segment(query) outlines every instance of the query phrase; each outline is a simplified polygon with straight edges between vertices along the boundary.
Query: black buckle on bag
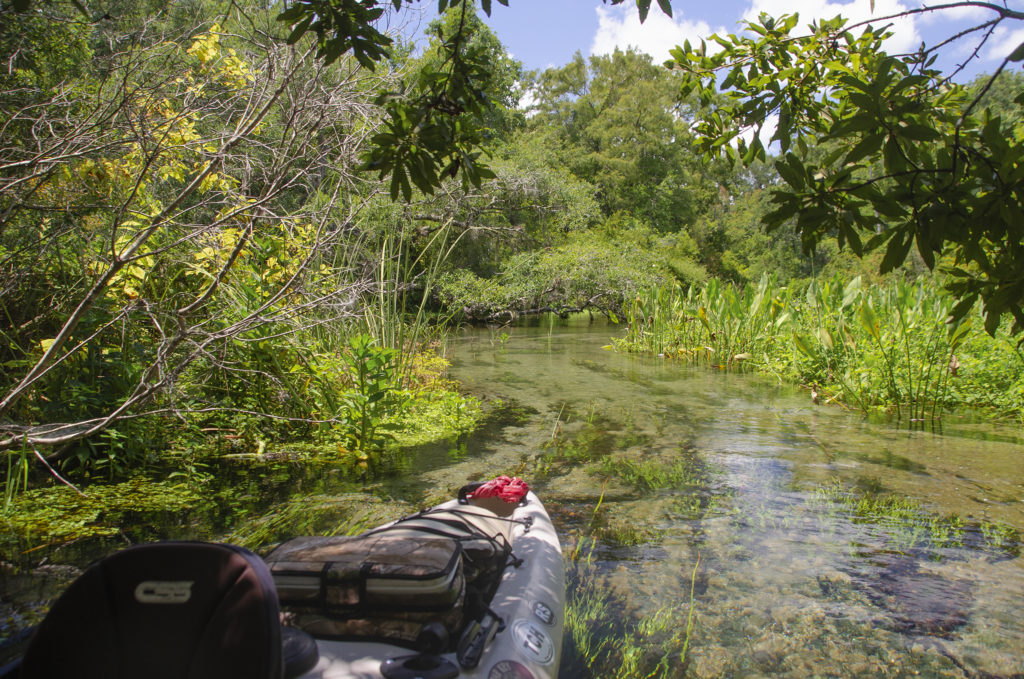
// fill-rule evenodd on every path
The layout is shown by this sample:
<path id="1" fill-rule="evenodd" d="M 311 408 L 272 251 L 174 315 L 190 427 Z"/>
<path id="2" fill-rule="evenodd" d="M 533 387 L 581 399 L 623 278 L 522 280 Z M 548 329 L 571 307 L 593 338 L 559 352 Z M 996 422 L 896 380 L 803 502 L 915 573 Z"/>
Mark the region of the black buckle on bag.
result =
<path id="1" fill-rule="evenodd" d="M 483 613 L 482 620 L 470 622 L 459 641 L 456 652 L 456 656 L 460 666 L 464 669 L 471 669 L 476 667 L 479 663 L 486 647 L 496 634 L 505 629 L 505 624 L 502 618 L 489 608 Z"/>

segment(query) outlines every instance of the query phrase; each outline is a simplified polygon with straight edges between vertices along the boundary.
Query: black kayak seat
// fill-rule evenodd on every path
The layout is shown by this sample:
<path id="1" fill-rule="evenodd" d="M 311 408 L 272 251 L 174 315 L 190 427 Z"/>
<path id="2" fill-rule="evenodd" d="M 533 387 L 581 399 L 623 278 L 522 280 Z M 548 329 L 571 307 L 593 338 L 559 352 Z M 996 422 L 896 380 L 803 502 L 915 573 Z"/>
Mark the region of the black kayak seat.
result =
<path id="1" fill-rule="evenodd" d="M 311 668 L 317 660 L 315 642 L 310 638 L 297 638 L 292 630 L 285 634 L 288 649 L 283 650 L 278 598 L 267 566 L 256 554 L 238 546 L 212 543 L 167 541 L 130 547 L 95 562 L 60 596 L 34 634 L 14 676 L 29 679 L 275 679 L 295 677 Z M 285 669 L 285 654 L 294 662 Z"/>

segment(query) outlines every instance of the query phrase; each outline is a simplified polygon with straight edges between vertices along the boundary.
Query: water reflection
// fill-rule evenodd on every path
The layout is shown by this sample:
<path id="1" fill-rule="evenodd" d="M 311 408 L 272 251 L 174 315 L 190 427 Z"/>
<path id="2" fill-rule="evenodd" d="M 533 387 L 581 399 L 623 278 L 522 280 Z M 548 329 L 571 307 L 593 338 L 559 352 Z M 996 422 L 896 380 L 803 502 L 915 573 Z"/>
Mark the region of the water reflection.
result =
<path id="1" fill-rule="evenodd" d="M 835 407 L 814 407 L 806 393 L 762 377 L 714 372 L 654 358 L 624 356 L 605 349 L 613 327 L 567 327 L 550 323 L 526 328 L 469 331 L 449 344 L 453 377 L 492 405 L 487 426 L 460 440 L 408 450 L 403 473 L 363 488 L 331 466 L 298 455 L 267 467 L 229 461 L 209 469 L 218 491 L 211 504 L 161 516 L 126 516 L 116 538 L 78 543 L 31 557 L 80 566 L 130 540 L 172 537 L 233 540 L 258 547 L 298 533 L 357 530 L 432 503 L 466 481 L 504 472 L 533 479 L 558 525 L 569 560 L 570 605 L 563 677 L 877 676 L 1012 677 L 1024 671 L 1024 568 L 1020 556 L 1020 533 L 1024 528 L 1024 445 L 1019 430 L 946 419 L 943 435 L 865 419 Z M 0 625 L 0 636 L 17 633 L 77 572 L 74 565 L 23 572 L 0 568 L 6 626 Z"/>
<path id="2" fill-rule="evenodd" d="M 571 553 L 572 624 L 563 676 L 755 676 L 1015 676 L 1024 669 L 1024 632 L 1016 617 L 1024 602 L 1024 568 L 1019 557 L 1020 532 L 1024 526 L 1024 447 L 1018 430 L 947 419 L 942 436 L 811 404 L 807 394 L 760 377 L 718 373 L 651 358 L 622 356 L 603 349 L 612 328 L 584 331 L 544 326 L 512 329 L 496 354 L 481 332 L 469 332 L 453 345 L 454 377 L 491 394 L 535 406 L 537 415 L 504 432 L 506 446 L 526 451 Z M 689 622 L 689 640 L 679 631 Z"/>

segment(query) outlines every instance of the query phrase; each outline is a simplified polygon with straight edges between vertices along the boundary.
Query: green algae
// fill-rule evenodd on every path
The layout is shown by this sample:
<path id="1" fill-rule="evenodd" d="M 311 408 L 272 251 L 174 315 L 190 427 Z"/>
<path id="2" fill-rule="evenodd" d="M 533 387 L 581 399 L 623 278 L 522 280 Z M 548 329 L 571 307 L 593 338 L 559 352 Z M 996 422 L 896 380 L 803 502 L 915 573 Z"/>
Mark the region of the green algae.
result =
<path id="1" fill-rule="evenodd" d="M 14 498 L 7 511 L 0 514 L 0 530 L 3 536 L 1 545 L 4 552 L 33 550 L 45 546 L 57 546 L 83 539 L 123 535 L 126 525 L 157 514 L 167 515 L 195 511 L 211 500 L 184 483 L 171 481 L 155 481 L 139 475 L 123 482 L 106 484 L 92 484 L 82 491 L 63 485 L 31 489 Z"/>

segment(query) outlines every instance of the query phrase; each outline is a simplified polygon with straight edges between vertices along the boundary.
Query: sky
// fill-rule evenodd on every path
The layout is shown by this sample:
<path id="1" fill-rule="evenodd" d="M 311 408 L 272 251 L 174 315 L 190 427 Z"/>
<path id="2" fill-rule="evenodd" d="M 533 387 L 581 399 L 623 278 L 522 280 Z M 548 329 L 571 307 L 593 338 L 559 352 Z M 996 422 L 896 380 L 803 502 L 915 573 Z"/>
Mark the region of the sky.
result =
<path id="1" fill-rule="evenodd" d="M 658 64 L 667 59 L 671 48 L 687 39 L 694 43 L 713 33 L 734 33 L 741 29 L 741 20 L 766 12 L 774 16 L 798 12 L 803 26 L 813 18 L 830 18 L 838 14 L 854 19 L 880 17 L 923 5 L 919 0 L 875 0 L 873 15 L 870 0 L 829 2 L 825 0 L 672 0 L 674 18 L 665 17 L 654 1 L 645 24 L 640 25 L 635 4 L 632 0 L 617 6 L 603 4 L 597 0 L 509 0 L 509 8 L 492 0 L 492 16 L 487 21 L 511 54 L 528 69 L 542 69 L 567 63 L 578 50 L 585 57 L 632 46 L 650 54 Z M 991 18 L 993 13 L 978 9 L 961 8 L 901 20 L 893 26 L 894 35 L 887 47 L 891 53 L 911 51 L 923 41 L 931 45 L 959 31 Z M 996 69 L 1002 59 L 1024 40 L 1024 21 L 1006 21 L 999 29 L 980 50 L 980 57 L 965 74 L 966 78 Z M 939 65 L 946 72 L 964 60 L 975 46 L 976 41 L 961 41 L 946 49 Z M 1005 0 L 1008 8 L 1024 11 L 1024 0 Z M 941 1 L 928 2 L 932 7 Z"/>

